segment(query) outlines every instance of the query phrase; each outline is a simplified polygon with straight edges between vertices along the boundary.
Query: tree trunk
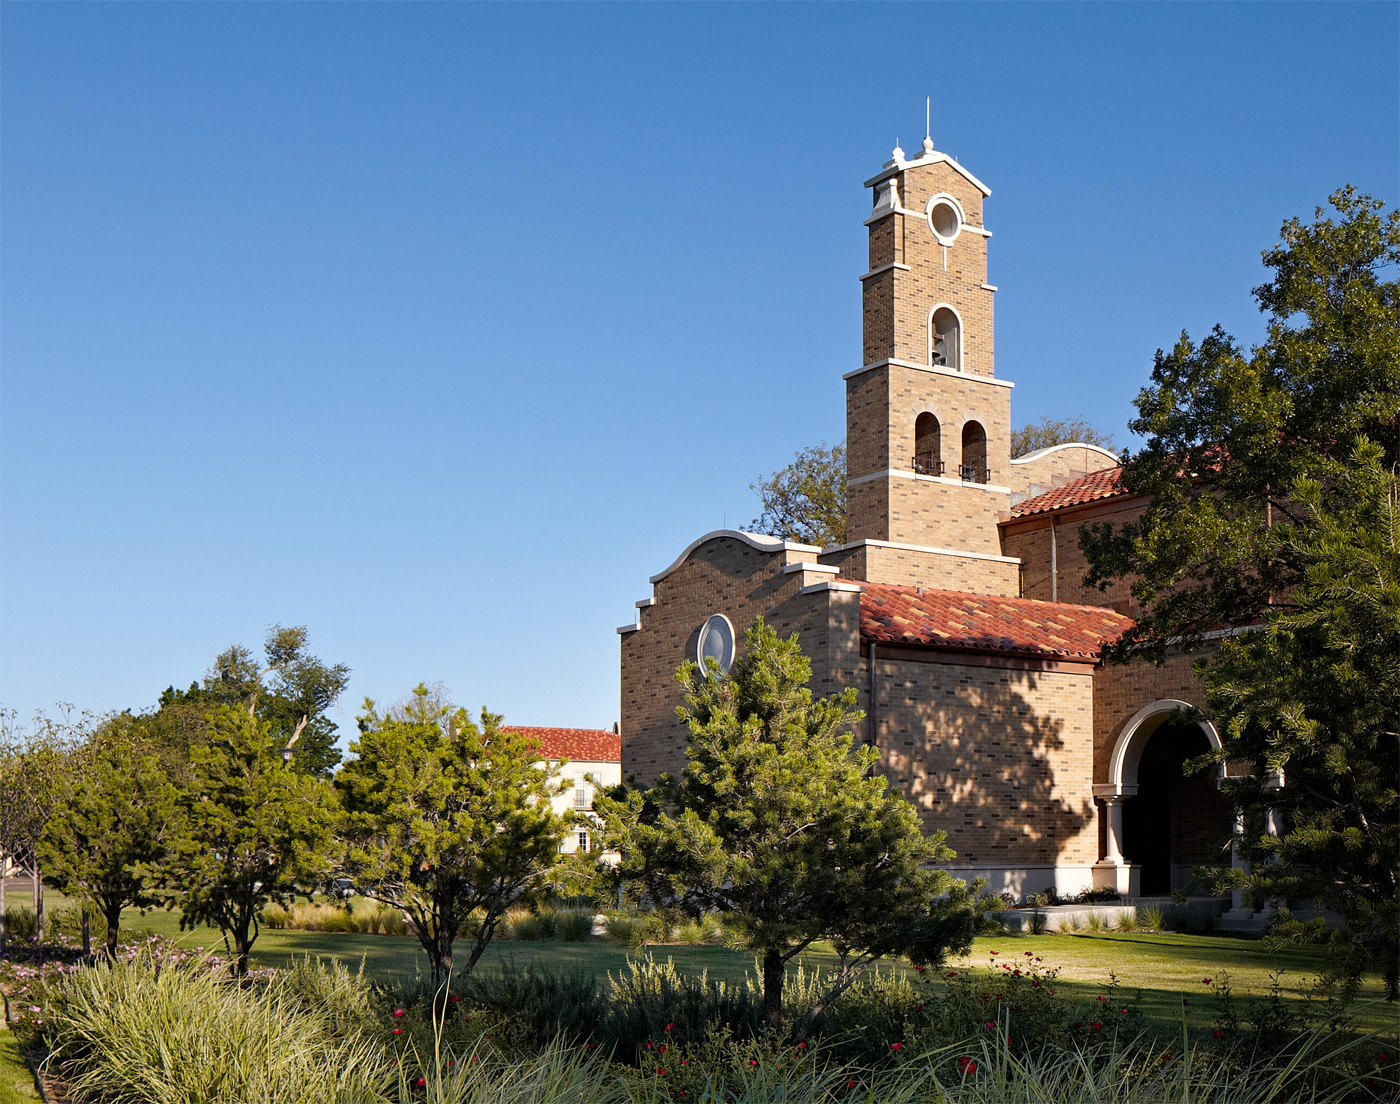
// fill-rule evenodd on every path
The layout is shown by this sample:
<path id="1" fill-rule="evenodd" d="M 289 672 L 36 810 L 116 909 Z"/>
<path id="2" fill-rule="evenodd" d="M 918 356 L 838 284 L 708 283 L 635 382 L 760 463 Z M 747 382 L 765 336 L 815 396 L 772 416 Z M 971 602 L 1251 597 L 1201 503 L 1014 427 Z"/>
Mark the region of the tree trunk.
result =
<path id="1" fill-rule="evenodd" d="M 7 908 L 5 891 L 8 872 L 8 858 L 6 852 L 0 847 L 0 954 L 5 951 L 8 934 L 8 922 L 6 912 Z"/>
<path id="2" fill-rule="evenodd" d="M 121 906 L 118 904 L 114 907 L 108 906 L 104 912 L 104 918 L 107 926 L 105 947 L 109 961 L 114 961 L 118 941 Z"/>
<path id="3" fill-rule="evenodd" d="M 785 965 L 782 955 L 777 949 L 770 948 L 764 954 L 762 966 L 763 977 L 764 1019 L 765 1026 L 773 1030 L 780 1030 L 783 1025 L 783 988 Z"/>
<path id="4" fill-rule="evenodd" d="M 82 953 L 84 962 L 89 962 L 91 958 L 90 929 L 90 912 L 85 906 L 81 911 L 81 927 Z"/>
<path id="5" fill-rule="evenodd" d="M 41 871 L 37 852 L 33 858 L 32 866 L 33 880 L 33 903 L 36 916 L 36 943 L 42 943 L 44 936 L 43 889 Z"/>
<path id="6" fill-rule="evenodd" d="M 235 974 L 240 979 L 246 979 L 248 972 L 248 964 L 251 945 L 248 925 L 244 924 L 241 928 L 235 929 L 232 933 L 234 941 L 235 959 Z"/>
<path id="7" fill-rule="evenodd" d="M 435 985 L 442 984 L 450 978 L 453 962 L 453 944 L 456 933 L 449 926 L 444 924 L 440 928 L 437 934 L 438 954 L 433 978 Z"/>

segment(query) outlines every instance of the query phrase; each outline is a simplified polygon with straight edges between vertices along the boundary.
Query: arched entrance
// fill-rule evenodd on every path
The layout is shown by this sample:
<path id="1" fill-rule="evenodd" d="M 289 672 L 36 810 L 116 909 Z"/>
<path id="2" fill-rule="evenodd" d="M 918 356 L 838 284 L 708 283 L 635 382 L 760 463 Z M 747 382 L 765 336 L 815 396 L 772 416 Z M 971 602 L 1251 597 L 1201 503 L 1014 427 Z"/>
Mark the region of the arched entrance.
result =
<path id="1" fill-rule="evenodd" d="M 1216 786 L 1216 777 L 1209 770 L 1187 776 L 1182 769 L 1186 761 L 1209 752 L 1212 744 L 1199 724 L 1169 721 L 1158 726 L 1147 739 L 1138 761 L 1138 792 L 1123 806 L 1123 853 L 1127 862 L 1140 867 L 1140 892 L 1144 895 L 1165 895 L 1190 883 L 1193 867 L 1229 862 L 1228 842 L 1234 822 L 1230 800 Z"/>
<path id="2" fill-rule="evenodd" d="M 1235 820 L 1230 800 L 1217 788 L 1221 772 L 1206 771 L 1187 776 L 1182 769 L 1187 761 L 1222 745 L 1210 721 L 1183 720 L 1182 713 L 1193 708 L 1186 702 L 1164 699 L 1143 708 L 1126 723 L 1115 745 L 1110 762 L 1111 782 L 1094 786 L 1095 796 L 1104 802 L 1107 815 L 1106 848 L 1095 883 L 1110 884 L 1131 895 L 1163 895 L 1187 885 L 1195 866 L 1220 864 L 1229 858 L 1228 844 Z"/>

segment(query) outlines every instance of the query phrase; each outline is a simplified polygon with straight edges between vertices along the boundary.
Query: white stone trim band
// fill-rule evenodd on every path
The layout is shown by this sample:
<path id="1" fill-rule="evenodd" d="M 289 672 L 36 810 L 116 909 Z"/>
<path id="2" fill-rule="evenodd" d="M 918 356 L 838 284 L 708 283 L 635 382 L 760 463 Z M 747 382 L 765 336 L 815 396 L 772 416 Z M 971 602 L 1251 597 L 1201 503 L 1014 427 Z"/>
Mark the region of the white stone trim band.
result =
<path id="1" fill-rule="evenodd" d="M 888 358 L 864 365 L 860 368 L 844 374 L 842 380 L 848 380 L 868 371 L 887 366 L 895 366 L 942 375 L 958 379 L 983 383 L 1006 388 L 1015 388 L 1013 382 L 935 366 L 923 365 L 893 358 Z"/>

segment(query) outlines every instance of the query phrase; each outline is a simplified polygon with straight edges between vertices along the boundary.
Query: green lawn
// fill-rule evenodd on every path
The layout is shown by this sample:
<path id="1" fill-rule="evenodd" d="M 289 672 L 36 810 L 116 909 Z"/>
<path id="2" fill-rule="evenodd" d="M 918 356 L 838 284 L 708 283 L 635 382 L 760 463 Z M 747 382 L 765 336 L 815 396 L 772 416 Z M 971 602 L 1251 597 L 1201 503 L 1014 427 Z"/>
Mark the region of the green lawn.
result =
<path id="1" fill-rule="evenodd" d="M 1268 993 L 1271 971 L 1280 970 L 1286 994 L 1293 1000 L 1315 978 L 1323 958 L 1321 948 L 1307 947 L 1270 951 L 1257 939 L 1226 935 L 1116 932 L 977 938 L 971 953 L 954 966 L 986 967 L 995 949 L 1004 957 L 1021 957 L 1028 949 L 1043 958 L 1045 967 L 1059 967 L 1062 991 L 1089 1010 L 1112 971 L 1126 994 L 1141 1011 L 1146 1025 L 1160 1031 L 1180 1031 L 1183 1008 L 1191 1027 L 1208 1026 L 1214 1015 L 1214 1003 L 1201 979 L 1229 971 L 1240 1013 L 1244 1013 L 1248 999 Z M 253 948 L 255 965 L 284 966 L 292 957 L 307 954 L 335 957 L 355 966 L 363 959 L 367 974 L 384 981 L 412 981 L 427 961 L 413 938 L 264 929 Z M 604 942 L 573 943 L 496 941 L 488 948 L 478 969 L 489 969 L 508 959 L 555 969 L 578 967 L 599 974 L 622 970 L 631 951 L 622 945 Z M 678 945 L 651 948 L 658 958 L 672 957 L 678 969 L 689 974 L 707 970 L 710 977 L 736 982 L 755 967 L 752 953 L 719 947 Z M 221 947 L 220 935 L 210 928 L 180 933 L 175 913 L 130 913 L 123 926 L 153 929 L 188 946 Z M 1392 1032 L 1400 1021 L 1400 1010 L 1383 1002 L 1379 977 L 1369 979 L 1350 1015 L 1360 1026 Z M 836 962 L 831 950 L 819 947 L 801 958 L 808 966 Z"/>
<path id="2" fill-rule="evenodd" d="M 0 1023 L 0 1104 L 32 1104 L 40 1099 L 28 1066 L 19 1049 L 15 1035 L 9 1029 L 8 1022 Z"/>

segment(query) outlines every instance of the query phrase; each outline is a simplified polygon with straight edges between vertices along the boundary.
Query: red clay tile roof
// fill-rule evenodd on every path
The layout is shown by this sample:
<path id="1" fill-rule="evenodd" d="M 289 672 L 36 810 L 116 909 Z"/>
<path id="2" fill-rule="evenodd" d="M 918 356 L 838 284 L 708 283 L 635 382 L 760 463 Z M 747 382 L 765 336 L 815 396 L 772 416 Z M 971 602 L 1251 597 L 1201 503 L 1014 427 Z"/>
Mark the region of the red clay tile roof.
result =
<path id="1" fill-rule="evenodd" d="M 1012 519 L 1047 512 L 1126 494 L 1119 482 L 1121 470 L 1118 466 L 1090 473 L 1035 497 L 1024 500 L 1011 508 Z"/>
<path id="2" fill-rule="evenodd" d="M 862 639 L 886 643 L 940 646 L 958 650 L 1097 661 L 1103 641 L 1116 639 L 1134 621 L 1109 609 L 1027 599 L 994 597 L 925 588 L 879 583 L 865 583 L 860 599 L 860 631 Z"/>
<path id="3" fill-rule="evenodd" d="M 550 760 L 565 758 L 573 762 L 621 762 L 620 736 L 610 731 L 572 728 L 531 727 L 505 724 L 504 729 L 518 733 L 537 744 L 542 758 Z"/>

